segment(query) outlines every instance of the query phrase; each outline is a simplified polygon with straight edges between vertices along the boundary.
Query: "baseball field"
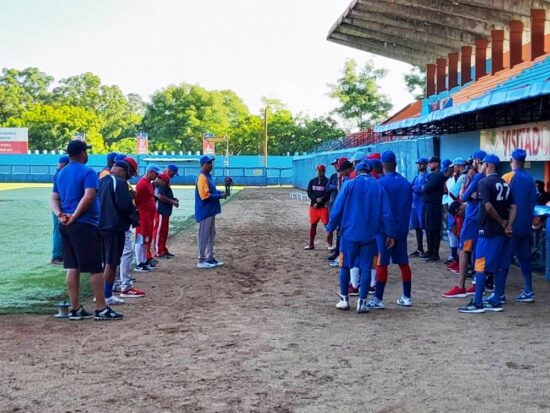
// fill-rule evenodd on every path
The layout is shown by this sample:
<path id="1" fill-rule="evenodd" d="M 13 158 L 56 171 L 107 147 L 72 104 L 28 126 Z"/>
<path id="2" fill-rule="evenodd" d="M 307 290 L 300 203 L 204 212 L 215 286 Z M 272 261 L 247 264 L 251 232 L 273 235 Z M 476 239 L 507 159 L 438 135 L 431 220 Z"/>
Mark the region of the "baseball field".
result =
<path id="1" fill-rule="evenodd" d="M 51 184 L 18 184 L 2 183 L 0 187 L 0 220 L 3 230 L 3 235 L 0 239 L 0 249 L 4 251 L 5 265 L 0 274 L 0 314 L 13 313 L 50 313 L 55 310 L 53 304 L 66 299 L 66 291 L 63 268 L 50 265 L 51 255 L 51 239 L 53 220 L 50 210 L 49 200 Z M 173 212 L 171 233 L 175 234 L 184 229 L 193 213 L 194 191 L 190 188 L 175 186 L 175 194 L 181 201 L 181 207 Z M 87 282 L 83 282 L 83 295 L 90 296 L 91 290 Z"/>
<path id="2" fill-rule="evenodd" d="M 386 291 L 386 309 L 361 314 L 336 310 L 337 270 L 328 267 L 322 241 L 315 251 L 303 251 L 308 236 L 307 203 L 289 199 L 287 189 L 245 189 L 225 205 L 217 223 L 217 255 L 226 265 L 213 270 L 196 269 L 196 227 L 183 231 L 168 241 L 177 258 L 162 262 L 154 273 L 136 274 L 137 284 L 147 295 L 118 307 L 125 317 L 121 322 L 102 323 L 91 320 L 76 322 L 55 319 L 50 315 L 18 314 L 0 316 L 0 411 L 165 412 L 503 412 L 549 412 L 550 316 L 550 287 L 540 274 L 535 275 L 536 304 L 515 303 L 513 299 L 522 285 L 516 268 L 510 274 L 504 313 L 459 314 L 456 309 L 468 299 L 443 299 L 440 294 L 454 283 L 454 275 L 444 270 L 442 263 L 413 262 L 413 308 L 399 308 L 395 303 L 401 292 L 398 270 L 392 266 Z M 3 250 L 10 253 L 29 243 L 29 239 L 18 235 L 18 244 L 6 243 Z M 49 227 L 47 208 L 35 216 L 41 229 Z M 24 216 L 27 210 L 20 205 L 41 201 L 22 201 L 11 216 Z M 24 228 L 30 238 L 36 237 L 36 225 L 30 222 Z M 16 231 L 29 220 L 17 218 Z M 15 200 L 19 191 L 0 195 Z M 94 305 L 88 298 L 83 304 L 89 309 Z M 47 254 L 35 266 L 42 266 Z"/>

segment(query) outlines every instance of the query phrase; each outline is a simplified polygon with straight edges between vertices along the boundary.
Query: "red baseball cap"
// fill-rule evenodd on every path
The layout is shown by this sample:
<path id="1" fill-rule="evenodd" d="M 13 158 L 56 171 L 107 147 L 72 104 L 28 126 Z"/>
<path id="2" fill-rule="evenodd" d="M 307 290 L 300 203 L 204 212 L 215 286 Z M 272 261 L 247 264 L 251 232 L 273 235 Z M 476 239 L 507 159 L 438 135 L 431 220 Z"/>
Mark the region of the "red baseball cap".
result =
<path id="1" fill-rule="evenodd" d="M 137 176 L 138 174 L 138 166 L 137 162 L 134 158 L 128 157 L 127 157 L 123 159 L 125 162 L 129 164 L 132 169 L 130 172 L 131 172 L 132 176 Z"/>
<path id="2" fill-rule="evenodd" d="M 376 159 L 380 160 L 381 158 L 381 154 L 377 152 L 376 152 L 369 154 L 367 157 L 367 159 L 373 160 L 371 159 Z"/>
<path id="3" fill-rule="evenodd" d="M 158 178 L 166 182 L 169 182 L 170 180 L 170 178 L 168 174 L 166 173 L 162 173 L 158 175 Z"/>
<path id="4" fill-rule="evenodd" d="M 342 157 L 340 158 L 339 158 L 335 165 L 338 170 L 346 160 L 347 161 L 349 160 L 346 157 Z"/>
<path id="5" fill-rule="evenodd" d="M 316 168 L 316 170 L 322 171 L 326 171 L 326 169 L 325 165 L 321 165 L 323 164 L 319 165 Z"/>

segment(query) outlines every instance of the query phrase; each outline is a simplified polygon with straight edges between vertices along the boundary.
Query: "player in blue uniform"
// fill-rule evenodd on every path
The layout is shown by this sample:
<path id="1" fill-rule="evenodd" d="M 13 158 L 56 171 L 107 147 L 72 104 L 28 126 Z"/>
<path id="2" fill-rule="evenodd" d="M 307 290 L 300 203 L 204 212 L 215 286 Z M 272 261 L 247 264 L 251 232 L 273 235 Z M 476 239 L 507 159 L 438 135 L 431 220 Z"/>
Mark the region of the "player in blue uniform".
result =
<path id="1" fill-rule="evenodd" d="M 403 295 L 397 300 L 397 304 L 403 306 L 412 306 L 411 293 L 412 276 L 407 253 L 407 240 L 412 200 L 412 186 L 405 178 L 396 172 L 396 155 L 391 151 L 385 151 L 381 157 L 384 174 L 378 181 L 386 192 L 394 221 L 395 225 L 395 245 L 391 248 L 387 248 L 385 244 L 385 234 L 381 233 L 377 235 L 378 257 L 376 273 L 376 282 L 375 297 L 367 303 L 367 307 L 374 309 L 384 309 L 383 296 L 388 276 L 388 266 L 391 262 L 400 266 L 403 285 Z"/>
<path id="2" fill-rule="evenodd" d="M 488 155 L 483 159 L 482 171 L 486 176 L 478 182 L 478 189 L 481 206 L 479 210 L 479 235 L 476 250 L 475 270 L 476 274 L 476 285 L 474 298 L 468 305 L 459 308 L 459 312 L 466 313 L 482 313 L 486 311 L 501 312 L 500 298 L 503 294 L 505 285 L 504 270 L 506 263 L 506 255 L 502 253 L 508 248 L 508 242 L 511 235 L 516 213 L 516 208 L 510 186 L 496 174 L 500 161 L 497 155 Z M 492 299 L 485 302 L 482 301 L 487 274 L 493 274 L 495 283 L 495 291 Z"/>
<path id="3" fill-rule="evenodd" d="M 417 256 L 424 253 L 423 242 L 424 218 L 424 202 L 422 192 L 422 186 L 425 184 L 428 174 L 427 170 L 428 158 L 419 158 L 416 162 L 419 174 L 413 178 L 412 185 L 413 192 L 412 199 L 412 206 L 410 218 L 409 228 L 415 230 L 417 243 L 417 250 L 413 252 L 409 256 Z"/>
<path id="4" fill-rule="evenodd" d="M 506 174 L 502 177 L 510 186 L 517 210 L 516 219 L 513 226 L 513 235 L 510 241 L 510 247 L 508 253 L 507 265 L 504 271 L 504 277 L 507 277 L 512 258 L 516 256 L 519 262 L 524 282 L 524 289 L 516 299 L 517 302 L 533 303 L 535 300 L 532 283 L 531 246 L 532 241 L 531 230 L 531 223 L 537 198 L 536 187 L 533 179 L 524 169 L 526 154 L 525 150 L 521 149 L 515 149 L 512 153 L 512 157 L 511 162 L 512 172 Z"/>
<path id="5" fill-rule="evenodd" d="M 391 248 L 394 244 L 395 232 L 393 219 L 386 192 L 375 179 L 369 176 L 367 172 L 370 166 L 368 161 L 362 161 L 355 167 L 358 175 L 355 179 L 347 181 L 341 188 L 331 211 L 329 223 L 326 231 L 333 231 L 336 227 L 341 226 L 341 252 L 343 256 L 343 262 L 340 274 L 340 301 L 336 304 L 337 309 L 350 310 L 348 290 L 350 279 L 350 268 L 358 266 L 361 270 L 360 291 L 357 303 L 357 313 L 368 312 L 366 299 L 371 276 L 371 271 L 373 259 L 377 252 L 376 239 L 377 235 L 381 233 L 386 236 L 386 247 Z"/>
<path id="6" fill-rule="evenodd" d="M 478 236 L 478 217 L 480 200 L 478 196 L 478 182 L 486 176 L 481 171 L 482 160 L 488 155 L 484 151 L 478 150 L 472 154 L 472 167 L 476 172 L 464 193 L 462 194 L 461 198 L 466 204 L 464 221 L 462 227 L 459 239 L 459 277 L 458 284 L 448 291 L 443 293 L 443 297 L 450 298 L 462 298 L 475 293 L 475 286 L 465 289 L 466 276 L 470 261 L 475 259 L 476 244 Z"/>

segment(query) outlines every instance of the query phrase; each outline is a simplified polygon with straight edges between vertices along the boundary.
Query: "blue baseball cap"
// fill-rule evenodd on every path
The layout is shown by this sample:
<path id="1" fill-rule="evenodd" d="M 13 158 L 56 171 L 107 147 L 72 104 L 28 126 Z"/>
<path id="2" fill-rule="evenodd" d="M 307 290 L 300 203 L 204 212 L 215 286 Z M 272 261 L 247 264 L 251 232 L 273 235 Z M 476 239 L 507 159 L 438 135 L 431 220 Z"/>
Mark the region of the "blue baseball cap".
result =
<path id="1" fill-rule="evenodd" d="M 464 166 L 466 163 L 466 161 L 461 157 L 457 157 L 452 161 L 452 165 Z"/>
<path id="2" fill-rule="evenodd" d="M 200 164 L 201 166 L 207 163 L 211 162 L 215 160 L 215 157 L 212 155 L 203 155 L 200 159 Z"/>
<path id="3" fill-rule="evenodd" d="M 443 168 L 447 168 L 452 165 L 452 161 L 448 159 L 444 159 L 446 160 L 443 160 L 441 164 Z M 434 162 L 436 161 L 431 161 Z"/>
<path id="4" fill-rule="evenodd" d="M 153 164 L 149 164 L 146 168 L 146 172 L 152 171 L 158 173 L 159 175 L 161 171 L 159 166 L 157 164 L 151 163 Z"/>
<path id="5" fill-rule="evenodd" d="M 496 165 L 494 166 L 499 166 L 500 162 L 500 160 L 498 156 L 493 154 L 489 154 L 485 156 L 482 161 L 484 163 L 490 163 Z"/>
<path id="6" fill-rule="evenodd" d="M 115 158 L 113 159 L 116 161 L 122 161 L 128 156 L 125 154 L 119 153 L 121 154 L 116 154 Z"/>
<path id="7" fill-rule="evenodd" d="M 381 158 L 381 162 L 384 163 L 395 163 L 396 161 L 396 156 L 394 152 L 392 151 L 386 151 L 382 153 Z"/>
<path id="8" fill-rule="evenodd" d="M 179 176 L 178 171 L 178 167 L 176 166 L 177 165 L 171 164 L 167 166 L 167 169 L 173 172 L 175 176 Z"/>
<path id="9" fill-rule="evenodd" d="M 430 161 L 427 158 L 423 157 L 422 158 L 418 158 L 416 162 L 416 164 L 426 164 Z"/>
<path id="10" fill-rule="evenodd" d="M 520 148 L 516 148 L 512 153 L 512 159 L 519 161 L 525 161 L 527 155 L 525 150 Z"/>
<path id="11" fill-rule="evenodd" d="M 61 156 L 58 161 L 59 164 L 65 164 L 70 162 L 70 160 L 68 156 L 64 155 L 65 156 Z"/>
<path id="12" fill-rule="evenodd" d="M 364 152 L 360 151 L 359 151 L 355 153 L 354 153 L 350 160 L 350 162 L 361 161 L 366 158 L 366 154 Z"/>
<path id="13" fill-rule="evenodd" d="M 355 170 L 358 171 L 364 170 L 365 171 L 370 172 L 372 169 L 372 161 L 367 159 L 365 159 L 356 165 Z"/>
<path id="14" fill-rule="evenodd" d="M 111 152 L 107 154 L 107 162 L 115 162 L 118 154 L 117 152 Z"/>
<path id="15" fill-rule="evenodd" d="M 483 160 L 487 154 L 485 151 L 481 150 L 478 150 L 473 153 L 472 158 L 473 159 Z"/>

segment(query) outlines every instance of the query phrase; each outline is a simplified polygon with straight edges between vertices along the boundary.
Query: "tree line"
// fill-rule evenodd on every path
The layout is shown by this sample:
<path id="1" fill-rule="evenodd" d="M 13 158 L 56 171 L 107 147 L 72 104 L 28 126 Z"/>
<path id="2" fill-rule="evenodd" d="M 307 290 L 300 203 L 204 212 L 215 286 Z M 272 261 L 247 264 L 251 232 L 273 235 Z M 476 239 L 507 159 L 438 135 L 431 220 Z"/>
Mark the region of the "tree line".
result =
<path id="1" fill-rule="evenodd" d="M 343 137 L 348 132 L 338 125 L 337 116 L 345 120 L 350 128 L 367 128 L 387 117 L 391 106 L 389 99 L 381 93 L 377 83 L 385 74 L 384 70 L 376 69 L 370 61 L 361 68 L 352 60 L 347 60 L 341 76 L 334 85 L 329 85 L 329 95 L 335 98 L 340 105 L 331 113 L 315 117 L 291 113 L 280 100 L 263 98 L 264 108 L 253 114 L 233 90 L 208 90 L 196 84 L 170 85 L 154 93 L 147 103 L 137 94 L 125 95 L 117 85 L 104 85 L 99 76 L 90 72 L 61 79 L 56 82 L 54 78 L 34 67 L 21 70 L 4 68 L 0 74 L 0 127 L 29 127 L 29 149 L 61 150 L 78 133 L 84 133 L 95 154 L 113 151 L 128 153 L 135 152 L 135 137 L 138 132 L 148 132 L 150 150 L 183 151 L 201 151 L 202 137 L 206 132 L 228 137 L 230 154 L 262 154 L 264 145 L 264 115 L 268 122 L 268 150 L 270 154 L 282 154 L 308 151 L 325 141 Z"/>

